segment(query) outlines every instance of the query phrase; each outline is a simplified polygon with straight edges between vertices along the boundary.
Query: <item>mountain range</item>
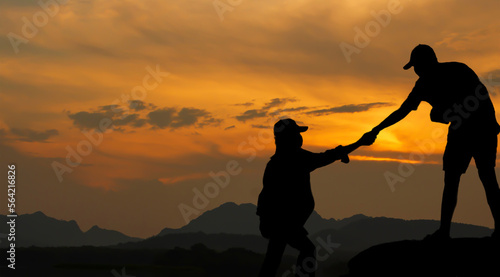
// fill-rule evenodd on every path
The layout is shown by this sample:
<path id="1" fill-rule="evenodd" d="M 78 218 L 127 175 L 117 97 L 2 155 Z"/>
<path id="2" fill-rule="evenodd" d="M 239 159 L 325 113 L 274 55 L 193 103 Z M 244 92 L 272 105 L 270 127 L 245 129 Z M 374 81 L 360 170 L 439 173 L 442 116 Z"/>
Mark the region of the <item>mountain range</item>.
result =
<path id="1" fill-rule="evenodd" d="M 179 247 L 188 248 L 197 243 L 201 243 L 212 249 L 221 251 L 236 247 L 248 249 L 260 253 L 265 253 L 267 241 L 261 237 L 258 228 L 259 220 L 255 212 L 257 207 L 252 204 L 237 204 L 228 202 L 213 210 L 208 211 L 185 226 L 178 229 L 164 229 L 157 235 L 139 242 L 133 242 L 121 244 L 117 247 L 123 248 L 140 249 L 147 248 L 154 249 Z M 400 240 L 421 239 L 438 228 L 439 222 L 435 220 L 409 220 L 381 217 L 370 217 L 360 214 L 340 220 L 323 218 L 314 211 L 306 224 L 311 239 L 317 246 L 328 242 L 336 244 L 340 250 L 356 253 L 377 244 Z M 492 230 L 486 227 L 457 223 L 452 224 L 452 237 L 485 237 L 490 235 Z"/>
<path id="2" fill-rule="evenodd" d="M 201 243 L 212 249 L 221 250 L 237 247 L 244 248 L 260 253 L 265 252 L 267 241 L 261 237 L 258 229 L 259 221 L 258 217 L 255 213 L 257 207 L 252 204 L 237 204 L 229 202 L 204 213 L 181 228 L 176 229 L 166 228 L 156 235 L 146 239 L 135 238 L 127 236 L 117 231 L 107 230 L 95 226 L 83 233 L 74 220 L 68 221 L 60 220 L 49 217 L 41 212 L 17 216 L 16 237 L 18 247 L 39 246 L 111 246 L 119 248 L 135 249 L 160 248 L 171 249 L 177 247 L 188 248 L 196 244 Z M 341 250 L 358 252 L 374 245 L 398 240 L 419 239 L 432 232 L 439 226 L 439 222 L 434 220 L 409 220 L 381 217 L 369 217 L 362 214 L 339 220 L 322 218 L 318 213 L 314 212 L 306 224 L 307 229 L 313 242 L 320 244 L 327 241 L 336 243 Z M 452 237 L 482 237 L 489 236 L 493 230 L 485 227 L 465 224 L 454 223 L 452 227 Z M 0 224 L 0 233 L 8 234 L 8 224 Z M 0 247 L 6 247 L 6 240 L 1 238 Z M 6 215 L 0 215 L 1 222 L 7 222 Z"/>
<path id="3" fill-rule="evenodd" d="M 259 219 L 256 213 L 256 205 L 247 203 L 238 205 L 232 202 L 227 202 L 215 209 L 207 211 L 197 218 L 193 220 L 183 227 L 177 229 L 165 228 L 156 236 L 170 235 L 168 234 L 191 233 L 202 232 L 206 234 L 214 234 L 225 233 L 232 234 L 255 235 L 260 236 L 259 225 Z M 341 220 L 322 218 L 315 210 L 306 223 L 305 228 L 312 234 L 327 229 L 339 229 L 355 221 L 368 218 L 368 217 L 360 214 Z"/>
<path id="4" fill-rule="evenodd" d="M 104 229 L 94 226 L 85 232 L 81 230 L 76 221 L 72 220 L 68 221 L 60 220 L 47 216 L 39 211 L 32 214 L 25 214 L 16 216 L 15 237 L 16 247 L 27 247 L 31 246 L 48 247 L 73 246 L 82 246 L 86 245 L 93 246 L 105 246 L 114 245 L 120 243 L 139 241 L 142 239 L 127 236 L 117 231 Z M 2 234 L 0 247 L 7 247 L 8 240 L 4 236 L 9 233 L 9 225 L 4 223 L 0 225 L 0 234 Z M 8 222 L 9 218 L 5 215 L 0 215 L 0 222 Z"/>

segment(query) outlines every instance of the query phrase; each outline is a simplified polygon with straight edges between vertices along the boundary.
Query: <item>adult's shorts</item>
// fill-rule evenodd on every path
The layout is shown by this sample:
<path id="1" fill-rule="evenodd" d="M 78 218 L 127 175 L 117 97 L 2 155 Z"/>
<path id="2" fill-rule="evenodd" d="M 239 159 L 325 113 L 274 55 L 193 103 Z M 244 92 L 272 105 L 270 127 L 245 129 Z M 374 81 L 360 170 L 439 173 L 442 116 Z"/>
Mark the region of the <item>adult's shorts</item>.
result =
<path id="1" fill-rule="evenodd" d="M 443 171 L 454 171 L 462 173 L 466 172 L 472 158 L 474 158 L 477 169 L 488 168 L 494 168 L 496 165 L 497 143 L 498 145 L 497 134 L 493 133 L 476 133 L 464 135 L 451 132 L 448 135 L 448 139 L 443 158 Z"/>

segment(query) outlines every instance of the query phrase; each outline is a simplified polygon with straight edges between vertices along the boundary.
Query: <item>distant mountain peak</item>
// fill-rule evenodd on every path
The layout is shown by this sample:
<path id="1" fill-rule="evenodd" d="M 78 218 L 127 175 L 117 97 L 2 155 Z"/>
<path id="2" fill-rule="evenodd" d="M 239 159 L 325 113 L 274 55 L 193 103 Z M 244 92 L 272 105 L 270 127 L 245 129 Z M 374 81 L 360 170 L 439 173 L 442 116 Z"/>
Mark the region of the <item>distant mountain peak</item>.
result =
<path id="1" fill-rule="evenodd" d="M 235 234 L 245 234 L 260 235 L 259 227 L 259 218 L 256 214 L 256 205 L 252 203 L 246 203 L 238 204 L 234 202 L 226 202 L 217 207 L 207 211 L 191 221 L 186 225 L 177 229 L 165 228 L 156 236 L 161 236 L 169 234 L 174 234 L 200 232 L 208 234 L 218 234 L 222 233 Z M 321 217 L 315 210 L 306 224 L 306 228 L 312 233 L 326 229 L 337 229 L 355 221 L 364 219 L 369 217 L 360 214 L 340 220 L 332 219 L 326 219 Z"/>
<path id="2" fill-rule="evenodd" d="M 354 215 L 343 219 L 359 219 L 372 218 L 369 216 L 367 216 L 363 214 L 356 214 Z"/>
<path id="3" fill-rule="evenodd" d="M 47 217 L 42 211 L 37 211 L 31 214 L 28 215 L 39 216 Z"/>
<path id="4" fill-rule="evenodd" d="M 239 205 L 234 202 L 227 202 L 222 204 L 217 208 L 229 208 L 238 207 Z"/>
<path id="5" fill-rule="evenodd" d="M 38 211 L 31 214 L 23 214 L 18 216 L 19 221 L 16 222 L 17 232 L 19 239 L 19 246 L 24 247 L 35 246 L 44 247 L 48 246 L 52 247 L 65 246 L 80 246 L 84 245 L 101 246 L 114 245 L 120 243 L 136 241 L 141 239 L 127 236 L 117 231 L 103 229 L 95 225 L 86 232 L 82 232 L 78 224 L 75 220 L 64 220 L 53 218 L 44 214 L 43 212 Z M 7 233 L 8 224 L 0 224 L 0 233 Z M 2 240 L 0 243 L 7 243 L 7 240 Z M 1 244 L 0 247 L 5 247 L 5 245 Z"/>
<path id="6" fill-rule="evenodd" d="M 97 225 L 92 226 L 87 232 L 89 231 L 104 230 Z"/>

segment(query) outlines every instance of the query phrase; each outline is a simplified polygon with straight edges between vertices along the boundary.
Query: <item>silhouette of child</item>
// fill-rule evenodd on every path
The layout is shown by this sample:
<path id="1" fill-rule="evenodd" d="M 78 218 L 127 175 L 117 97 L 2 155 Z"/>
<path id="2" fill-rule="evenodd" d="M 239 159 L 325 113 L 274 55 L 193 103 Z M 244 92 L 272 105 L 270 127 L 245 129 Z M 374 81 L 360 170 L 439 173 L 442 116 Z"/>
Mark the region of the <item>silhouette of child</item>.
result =
<path id="1" fill-rule="evenodd" d="M 363 145 L 371 145 L 375 138 L 372 134 L 365 134 L 359 141 L 344 147 L 340 146 L 322 153 L 313 153 L 301 148 L 303 143 L 301 132 L 305 132 L 309 128 L 305 126 L 298 126 L 293 119 L 284 119 L 278 121 L 274 126 L 276 151 L 266 166 L 263 179 L 263 188 L 258 199 L 257 214 L 260 218 L 260 230 L 263 237 L 269 239 L 267 253 L 259 274 L 260 277 L 275 277 L 285 248 L 287 244 L 300 251 L 297 261 L 296 272 L 297 276 L 313 276 L 316 267 L 315 254 L 315 246 L 307 236 L 308 232 L 304 228 L 305 223 L 313 211 L 315 204 L 311 189 L 310 173 L 316 169 L 325 166 L 338 160 L 349 163 L 348 154 Z"/>

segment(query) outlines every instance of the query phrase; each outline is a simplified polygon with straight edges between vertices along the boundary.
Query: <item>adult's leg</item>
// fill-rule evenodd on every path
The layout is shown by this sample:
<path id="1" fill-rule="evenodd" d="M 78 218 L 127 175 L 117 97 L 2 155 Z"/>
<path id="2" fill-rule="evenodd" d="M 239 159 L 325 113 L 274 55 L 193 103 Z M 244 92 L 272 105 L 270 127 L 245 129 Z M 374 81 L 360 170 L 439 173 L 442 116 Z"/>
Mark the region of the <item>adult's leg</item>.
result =
<path id="1" fill-rule="evenodd" d="M 482 143 L 478 143 L 478 148 L 474 156 L 480 179 L 484 187 L 488 203 L 495 222 L 495 232 L 497 237 L 499 237 L 500 225 L 500 190 L 495 171 L 498 141 L 496 134 L 495 136 L 486 136 L 482 138 Z"/>
<path id="2" fill-rule="evenodd" d="M 307 232 L 304 232 L 299 234 L 290 236 L 288 243 L 292 247 L 300 251 L 297 261 L 296 265 L 295 274 L 296 277 L 314 277 L 317 267 L 316 256 L 315 258 L 316 250 L 315 246 L 307 236 Z"/>
<path id="3" fill-rule="evenodd" d="M 281 236 L 276 235 L 270 237 L 266 254 L 264 261 L 262 265 L 258 277 L 275 277 L 281 261 L 286 246 L 286 242 Z"/>
<path id="4" fill-rule="evenodd" d="M 443 158 L 443 169 L 445 173 L 443 194 L 442 199 L 440 229 L 431 236 L 431 238 L 441 239 L 450 237 L 451 222 L 457 203 L 458 195 L 458 191 L 461 175 L 466 172 L 473 155 L 472 154 L 472 148 L 473 148 L 469 138 L 462 133 L 457 133 L 450 129 L 446 147 Z"/>
<path id="5" fill-rule="evenodd" d="M 442 200 L 441 213 L 441 218 L 440 229 L 437 231 L 442 235 L 449 236 L 453 214 L 457 203 L 458 195 L 458 190 L 460 179 L 462 172 L 450 169 L 445 171 L 444 187 Z"/>
<path id="6" fill-rule="evenodd" d="M 479 177 L 484 187 L 488 203 L 492 213 L 495 223 L 495 229 L 497 232 L 500 231 L 500 189 L 498 184 L 494 167 L 487 167 L 485 168 L 478 168 Z"/>

